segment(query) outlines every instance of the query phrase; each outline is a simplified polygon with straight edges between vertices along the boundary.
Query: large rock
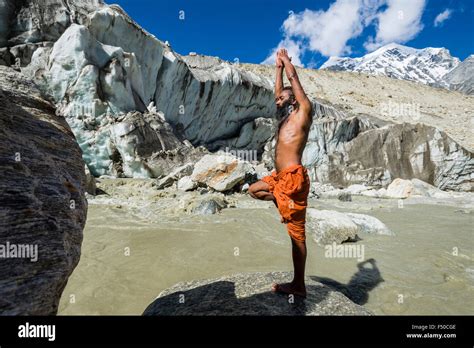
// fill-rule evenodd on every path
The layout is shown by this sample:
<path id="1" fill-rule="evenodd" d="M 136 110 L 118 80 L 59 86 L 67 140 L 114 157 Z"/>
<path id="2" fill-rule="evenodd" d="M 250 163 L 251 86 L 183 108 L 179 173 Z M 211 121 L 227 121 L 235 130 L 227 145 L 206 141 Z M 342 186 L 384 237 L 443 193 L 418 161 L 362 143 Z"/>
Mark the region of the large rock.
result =
<path id="1" fill-rule="evenodd" d="M 312 208 L 307 208 L 306 225 L 307 234 L 312 236 L 317 243 L 322 246 L 334 243 L 339 244 L 346 242 L 357 241 L 362 234 L 394 235 L 392 231 L 382 222 L 378 219 L 369 215 L 353 213 L 344 213 L 328 210 L 320 210 Z"/>
<path id="2" fill-rule="evenodd" d="M 358 239 L 357 233 L 359 232 L 358 226 L 346 214 L 335 211 L 325 210 L 319 210 L 312 208 L 307 209 L 306 222 L 306 226 L 307 234 L 311 234 L 314 240 L 321 245 L 326 245 L 334 243 L 339 244 L 343 242 L 354 241 Z"/>
<path id="3" fill-rule="evenodd" d="M 63 118 L 55 115 L 55 111 L 51 104 L 41 99 L 39 93 L 30 82 L 18 73 L 9 68 L 0 67 L 0 192 L 0 274 L 0 314 L 9 315 L 49 315 L 56 314 L 60 297 L 70 275 L 79 261 L 81 249 L 83 228 L 86 220 L 87 202 L 85 198 L 86 178 L 81 152 L 69 127 Z M 12 252 L 23 245 L 31 245 L 29 258 L 14 258 Z"/>
<path id="4" fill-rule="evenodd" d="M 449 192 L 443 191 L 421 180 L 417 179 L 412 179 L 411 181 L 414 188 L 413 194 L 415 195 L 428 197 L 439 198 L 445 198 L 452 197 L 453 193 L 454 195 L 458 194 L 462 194 L 463 193 L 459 193 Z"/>
<path id="5" fill-rule="evenodd" d="M 293 274 L 285 272 L 271 272 L 267 273 L 239 274 L 213 279 L 179 283 L 160 293 L 157 299 L 147 307 L 143 314 L 167 316 L 172 315 L 197 315 L 258 316 L 273 315 L 277 316 L 288 315 L 371 315 L 371 313 L 363 307 L 354 303 L 341 293 L 308 277 L 306 281 L 307 291 L 307 296 L 305 300 L 271 292 L 271 285 L 275 282 L 290 282 Z"/>
<path id="6" fill-rule="evenodd" d="M 419 179 L 405 180 L 397 178 L 390 184 L 384 192 L 380 192 L 380 196 L 388 198 L 403 198 L 401 199 L 417 196 L 440 198 L 450 197 L 449 193 L 441 190 Z"/>
<path id="7" fill-rule="evenodd" d="M 246 161 L 241 160 L 235 156 L 225 153 L 218 153 L 220 154 L 204 155 L 195 165 L 191 178 L 193 181 L 212 188 L 217 191 L 224 192 L 230 190 L 236 185 L 241 183 L 250 175 L 255 175 L 255 171 L 251 164 Z"/>
<path id="8" fill-rule="evenodd" d="M 415 189 L 411 181 L 409 180 L 405 180 L 398 178 L 396 178 L 387 188 L 386 195 L 392 198 L 407 198 L 411 196 Z"/>

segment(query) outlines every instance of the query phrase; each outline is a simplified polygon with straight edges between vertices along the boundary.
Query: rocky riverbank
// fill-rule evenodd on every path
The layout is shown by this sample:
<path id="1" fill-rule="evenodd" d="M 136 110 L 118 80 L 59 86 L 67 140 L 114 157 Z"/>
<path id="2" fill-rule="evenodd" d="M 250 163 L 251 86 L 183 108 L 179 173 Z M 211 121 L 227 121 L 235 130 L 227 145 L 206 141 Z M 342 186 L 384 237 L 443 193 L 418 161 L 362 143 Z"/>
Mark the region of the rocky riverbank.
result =
<path id="1" fill-rule="evenodd" d="M 213 192 L 207 187 L 199 187 L 191 191 L 178 190 L 175 184 L 163 189 L 157 189 L 155 179 L 119 179 L 97 178 L 97 196 L 89 196 L 89 216 L 85 231 L 82 260 L 70 280 L 61 300 L 60 314 L 142 314 L 161 292 L 171 294 L 190 281 L 193 285 L 200 279 L 207 283 L 236 274 L 247 274 L 291 271 L 291 254 L 289 238 L 273 204 L 254 200 L 242 192 L 227 193 Z M 317 213 L 308 218 L 308 277 L 343 294 L 354 303 L 375 314 L 456 314 L 469 312 L 465 305 L 473 294 L 472 262 L 473 254 L 471 229 L 474 207 L 471 193 L 449 193 L 452 198 L 439 198 L 414 195 L 406 198 L 377 198 L 347 192 L 342 196 L 311 196 L 308 210 Z M 198 203 L 211 200 L 225 204 L 220 208 L 213 204 L 204 210 L 194 210 Z M 258 296 L 260 287 L 248 290 Z"/>

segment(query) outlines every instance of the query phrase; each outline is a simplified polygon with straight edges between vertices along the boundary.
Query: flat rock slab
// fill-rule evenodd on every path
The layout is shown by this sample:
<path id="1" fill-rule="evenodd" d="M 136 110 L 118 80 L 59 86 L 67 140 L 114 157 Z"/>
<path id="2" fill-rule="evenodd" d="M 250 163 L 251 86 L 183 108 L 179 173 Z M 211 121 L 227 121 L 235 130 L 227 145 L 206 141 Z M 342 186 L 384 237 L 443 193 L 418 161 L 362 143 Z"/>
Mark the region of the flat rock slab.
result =
<path id="1" fill-rule="evenodd" d="M 354 303 L 341 293 L 336 291 L 329 287 L 311 279 L 311 277 L 307 278 L 306 283 L 308 295 L 306 299 L 271 292 L 271 285 L 275 282 L 290 282 L 293 274 L 289 272 L 270 272 L 268 273 L 253 273 L 237 274 L 209 280 L 200 280 L 179 283 L 163 291 L 154 302 L 147 307 L 142 315 L 192 315 L 261 316 L 270 315 L 279 316 L 294 315 L 298 316 L 305 315 L 370 315 L 373 314 L 361 306 Z"/>

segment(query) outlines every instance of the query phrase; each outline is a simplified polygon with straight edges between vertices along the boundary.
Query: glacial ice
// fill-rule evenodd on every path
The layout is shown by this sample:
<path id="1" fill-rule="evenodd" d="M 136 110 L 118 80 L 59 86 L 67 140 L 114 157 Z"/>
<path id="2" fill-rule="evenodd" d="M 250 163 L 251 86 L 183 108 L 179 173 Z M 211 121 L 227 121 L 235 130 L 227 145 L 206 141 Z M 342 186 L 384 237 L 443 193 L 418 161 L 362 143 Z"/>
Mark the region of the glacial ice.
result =
<path id="1" fill-rule="evenodd" d="M 48 5 L 35 10 L 14 4 L 29 18 L 20 20 L 0 1 L 0 17 L 16 24 L 12 33 L 0 25 L 0 64 L 13 65 L 21 57 L 19 66 L 24 74 L 32 79 L 57 106 L 58 113 L 64 116 L 70 125 L 83 152 L 83 156 L 93 174 L 138 177 L 156 177 L 168 174 L 172 167 L 199 160 L 204 150 L 215 151 L 224 149 L 257 151 L 267 168 L 273 168 L 274 133 L 276 126 L 272 78 L 252 72 L 243 65 L 226 62 L 218 58 L 192 54 L 182 57 L 170 47 L 142 29 L 117 5 L 105 5 L 100 1 L 93 6 L 87 1 L 63 2 L 59 0 L 49 0 Z M 395 177 L 416 177 L 446 189 L 472 190 L 473 155 L 432 127 L 420 127 L 408 124 L 379 127 L 376 116 L 353 115 L 341 111 L 323 101 L 313 99 L 313 124 L 303 156 L 303 164 L 308 167 L 313 181 L 345 185 L 363 182 L 383 186 Z M 30 30 L 31 20 L 41 18 L 41 30 Z M 69 13 L 69 17 L 61 18 L 61 11 Z M 417 131 L 417 138 L 411 138 L 412 131 Z M 5 46 L 5 36 L 10 46 Z"/>
<path id="2" fill-rule="evenodd" d="M 54 44 L 48 57 L 49 49 L 37 50 L 25 72 L 33 76 L 44 93 L 52 98 L 71 126 L 84 154 L 84 159 L 94 175 L 113 174 L 111 157 L 117 151 L 123 161 L 123 176 L 148 177 L 152 175 L 146 167 L 145 160 L 133 153 L 137 138 L 121 135 L 122 124 L 116 125 L 120 116 L 137 110 L 145 113 L 150 102 L 156 104 L 156 113 L 164 116 L 165 120 L 194 145 L 204 145 L 217 148 L 222 140 L 234 137 L 234 142 L 241 146 L 251 143 L 254 120 L 260 117 L 270 117 L 274 111 L 271 82 L 257 75 L 241 71 L 227 62 L 218 61 L 213 66 L 206 66 L 207 62 L 198 57 L 189 58 L 192 62 L 188 65 L 185 59 L 142 29 L 116 7 L 106 7 L 91 13 L 86 25 L 72 23 Z M 265 131 L 266 139 L 260 139 L 259 147 L 272 135 Z"/>

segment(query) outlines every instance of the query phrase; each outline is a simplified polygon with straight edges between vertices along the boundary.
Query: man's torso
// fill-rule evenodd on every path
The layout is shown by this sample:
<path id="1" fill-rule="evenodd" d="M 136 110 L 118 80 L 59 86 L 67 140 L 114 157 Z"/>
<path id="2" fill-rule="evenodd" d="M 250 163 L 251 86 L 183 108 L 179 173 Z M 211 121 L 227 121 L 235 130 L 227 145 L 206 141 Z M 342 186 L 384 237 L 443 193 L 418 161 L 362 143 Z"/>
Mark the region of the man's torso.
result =
<path id="1" fill-rule="evenodd" d="M 278 131 L 275 152 L 275 168 L 277 172 L 282 170 L 291 165 L 297 164 L 301 164 L 302 153 L 303 153 L 308 137 L 310 126 L 310 121 L 306 121 L 303 114 L 297 114 L 303 112 L 299 110 L 290 114 L 280 127 Z"/>

